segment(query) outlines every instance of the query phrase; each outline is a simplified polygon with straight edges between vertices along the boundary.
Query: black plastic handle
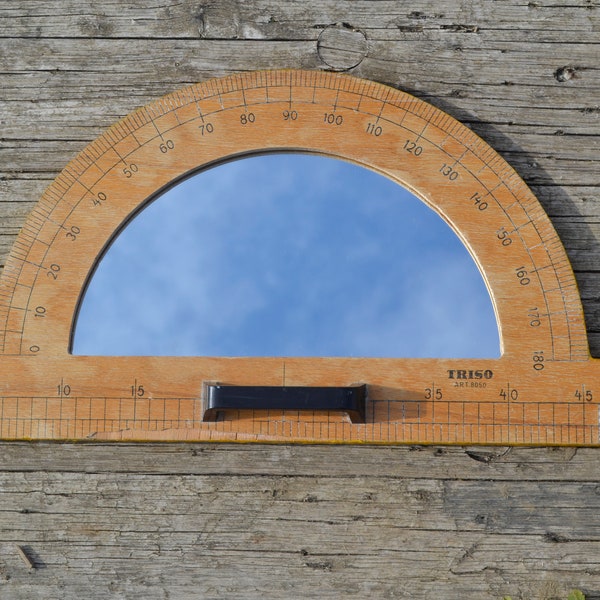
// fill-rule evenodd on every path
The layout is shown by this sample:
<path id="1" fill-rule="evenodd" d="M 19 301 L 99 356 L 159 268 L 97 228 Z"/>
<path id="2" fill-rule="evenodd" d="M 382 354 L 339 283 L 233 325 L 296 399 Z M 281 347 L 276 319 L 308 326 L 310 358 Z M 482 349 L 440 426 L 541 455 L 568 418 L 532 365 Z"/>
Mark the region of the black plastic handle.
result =
<path id="1" fill-rule="evenodd" d="M 270 386 L 244 386 L 213 384 L 205 385 L 203 421 L 216 421 L 219 411 L 230 410 L 280 410 L 303 411 L 331 411 L 347 413 L 353 423 L 364 423 L 366 415 L 366 385 L 360 385 L 345 387 Z"/>

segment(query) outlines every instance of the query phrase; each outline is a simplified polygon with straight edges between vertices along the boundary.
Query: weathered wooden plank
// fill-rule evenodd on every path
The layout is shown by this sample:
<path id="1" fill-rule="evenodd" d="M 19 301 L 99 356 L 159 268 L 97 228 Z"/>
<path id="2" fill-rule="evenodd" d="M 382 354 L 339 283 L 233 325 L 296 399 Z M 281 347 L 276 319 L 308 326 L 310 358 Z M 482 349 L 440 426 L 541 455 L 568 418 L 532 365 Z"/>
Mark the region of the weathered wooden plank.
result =
<path id="1" fill-rule="evenodd" d="M 68 99 L 86 89 L 85 72 L 103 80 L 109 76 L 128 75 L 143 83 L 143 73 L 156 73 L 158 57 L 162 56 L 160 81 L 164 85 L 174 81 L 198 79 L 198 75 L 219 74 L 247 69 L 250 63 L 257 69 L 264 68 L 322 66 L 315 41 L 293 41 L 287 42 L 249 39 L 244 41 L 214 40 L 166 40 L 88 39 L 84 44 L 76 39 L 15 39 L 9 44 L 3 39 L 0 64 L 7 75 L 32 71 L 38 73 L 37 82 L 49 83 L 55 75 L 70 76 L 73 84 L 63 86 L 61 98 Z M 595 44 L 564 44 L 560 55 L 538 45 L 519 51 L 501 48 L 458 48 L 450 40 L 444 39 L 438 44 L 427 41 L 398 44 L 370 41 L 367 56 L 357 68 L 355 74 L 376 79 L 383 82 L 436 94 L 441 87 L 448 93 L 448 83 L 472 80 L 474 85 L 519 86 L 517 96 L 534 99 L 543 106 L 549 106 L 548 93 L 558 90 L 558 95 L 567 95 L 573 89 L 598 89 L 600 73 L 595 67 Z M 566 64 L 576 65 L 570 80 L 558 81 L 555 72 Z M 390 82 L 389 63 L 394 63 L 400 78 Z M 50 84 L 44 98 L 57 96 L 51 93 L 59 87 Z M 138 61 L 137 55 L 149 56 L 145 61 Z M 244 44 L 244 53 L 238 53 L 240 44 Z M 136 54 L 131 52 L 132 42 L 137 50 Z M 571 95 L 571 104 L 562 107 L 570 108 L 575 98 Z M 453 65 L 452 71 L 443 67 L 449 64 Z M 483 61 L 487 61 L 485 70 L 481 68 Z M 152 79 L 146 85 L 150 85 L 156 80 Z"/>
<path id="2" fill-rule="evenodd" d="M 540 201 L 548 214 L 553 219 L 556 217 L 595 218 L 597 213 L 597 201 L 594 195 L 598 189 L 593 186 L 540 186 L 532 185 L 531 188 L 533 192 Z"/>
<path id="3" fill-rule="evenodd" d="M 265 0 L 250 2 L 225 1 L 201 4 L 188 0 L 169 5 L 141 0 L 130 2 L 125 6 L 115 0 L 104 1 L 100 14 L 93 2 L 76 0 L 61 2 L 59 7 L 52 0 L 30 1 L 6 4 L 0 9 L 0 30 L 5 37 L 140 38 L 196 38 L 201 37 L 213 39 L 256 36 L 281 39 L 314 39 L 324 26 L 346 21 L 374 36 L 388 32 L 389 40 L 396 40 L 399 33 L 421 35 L 433 33 L 486 36 L 498 31 L 512 38 L 531 42 L 532 32 L 539 41 L 555 39 L 552 32 L 560 32 L 561 36 L 575 35 L 579 32 L 597 33 L 594 24 L 595 3 L 529 2 L 500 3 L 487 0 L 476 2 L 466 0 L 442 3 L 424 0 L 413 6 L 401 6 L 390 0 L 378 1 L 375 10 L 373 1 L 363 0 L 350 3 L 333 0 L 288 1 L 275 3 Z"/>
<path id="4" fill-rule="evenodd" d="M 67 535 L 70 542 L 83 543 L 89 540 L 89 531 L 78 522 L 77 514 L 87 514 L 93 519 L 95 528 L 113 540 L 115 531 L 159 532 L 168 531 L 192 532 L 197 535 L 199 521 L 228 517 L 219 527 L 224 537 L 235 536 L 237 542 L 247 541 L 248 520 L 253 520 L 253 529 L 278 528 L 269 536 L 255 541 L 257 550 L 279 551 L 278 544 L 287 544 L 289 529 L 364 524 L 366 534 L 369 530 L 476 532 L 538 536 L 551 543 L 583 541 L 600 543 L 600 498 L 598 482 L 565 482 L 557 487 L 555 481 L 477 481 L 414 479 L 375 476 L 297 477 L 268 475 L 261 478 L 246 476 L 244 485 L 240 485 L 242 476 L 216 475 L 209 476 L 195 475 L 86 474 L 56 473 L 51 476 L 38 473 L 1 474 L 0 517 L 10 519 L 11 537 L 22 538 L 29 544 L 62 540 Z M 367 536 L 376 544 L 392 545 L 392 540 L 383 543 L 381 531 Z M 351 541 L 353 553 L 358 553 L 362 541 L 358 538 Z M 45 531 L 50 518 L 55 526 L 53 532 Z"/>
<path id="5" fill-rule="evenodd" d="M 209 544 L 199 543 L 191 547 L 174 534 L 168 542 L 168 534 L 158 535 L 145 547 L 126 545 L 133 536 L 123 535 L 121 544 L 99 556 L 91 554 L 88 545 L 66 544 L 61 551 L 58 544 L 42 544 L 35 553 L 43 567 L 35 570 L 10 570 L 10 580 L 3 586 L 13 599 L 61 598 L 72 599 L 94 596 L 160 599 L 167 598 L 285 598 L 289 597 L 350 598 L 370 596 L 424 599 L 464 597 L 472 594 L 484 600 L 496 600 L 510 593 L 514 597 L 554 599 L 565 598 L 570 588 L 579 587 L 589 591 L 587 598 L 598 598 L 589 592 L 597 589 L 594 555 L 598 545 L 588 543 L 574 550 L 561 545 L 540 545 L 538 539 L 514 536 L 494 536 L 493 543 L 473 534 L 397 536 L 399 544 L 373 552 L 362 549 L 355 554 L 345 544 L 348 539 L 366 539 L 364 531 L 355 526 L 341 532 L 326 528 L 323 534 L 339 538 L 339 545 L 325 552 L 319 543 L 313 551 L 295 546 L 283 552 L 258 550 L 251 543 L 237 551 L 230 547 L 211 549 Z M 297 537 L 304 537 L 305 533 L 298 528 L 294 532 Z"/>
<path id="6" fill-rule="evenodd" d="M 216 444 L 61 444 L 41 443 L 1 443 L 0 473 L 41 472 L 66 472 L 96 474 L 110 473 L 169 474 L 183 475 L 187 474 L 304 477 L 396 477 L 437 480 L 454 479 L 462 480 L 592 482 L 600 479 L 600 468 L 596 450 L 583 448 L 476 448 L 421 446 L 336 446 Z"/>
<path id="7" fill-rule="evenodd" d="M 569 257 L 574 268 L 579 271 L 586 271 L 590 272 L 598 270 L 598 246 L 600 243 L 600 218 L 594 221 L 588 220 L 576 221 L 572 219 L 561 217 L 554 217 L 553 222 L 555 227 L 560 236 L 563 243 L 568 249 Z"/>
<path id="8" fill-rule="evenodd" d="M 588 35 L 581 33 L 576 43 L 560 43 L 561 54 L 557 54 L 555 45 L 536 42 L 508 44 L 480 43 L 471 48 L 445 36 L 434 39 L 381 41 L 367 40 L 366 57 L 355 73 L 436 97 L 467 97 L 486 98 L 492 91 L 510 97 L 510 103 L 517 103 L 525 98 L 537 100 L 529 106 L 539 106 L 557 110 L 576 106 L 585 99 L 570 93 L 574 89 L 597 88 L 598 74 L 595 64 L 595 43 L 578 43 L 583 35 L 587 41 Z M 213 40 L 159 39 L 89 39 L 84 41 L 68 38 L 13 39 L 9 41 L 0 38 L 0 62 L 6 75 L 12 75 L 7 81 L 7 99 L 15 98 L 10 81 L 22 81 L 26 89 L 40 81 L 48 82 L 48 93 L 64 76 L 91 73 L 101 78 L 124 72 L 136 80 L 144 73 L 161 69 L 161 78 L 152 78 L 145 84 L 156 86 L 178 81 L 183 76 L 205 72 L 203 77 L 248 68 L 248 60 L 252 60 L 256 68 L 283 66 L 323 67 L 317 39 L 288 41 L 256 39 Z M 132 46 L 145 54 L 145 61 L 136 61 L 131 50 Z M 552 103 L 549 95 L 558 94 L 561 104 Z M 102 60 L 108 54 L 118 56 L 120 60 Z M 250 55 L 236 53 L 241 44 Z M 386 68 L 386 63 L 396 63 L 393 69 Z M 83 78 L 79 86 L 85 90 L 86 82 Z M 287 52 L 288 48 L 296 48 L 296 53 Z M 112 80 L 110 88 L 120 82 Z M 597 101 L 588 108 L 597 107 Z M 64 100 L 69 96 L 57 96 Z M 40 100 L 48 98 L 45 93 Z"/>
<path id="9" fill-rule="evenodd" d="M 557 588 L 594 586 L 600 555 L 594 508 L 598 505 L 597 483 L 564 487 L 555 505 L 538 510 L 535 503 L 548 496 L 541 488 L 553 484 L 492 482 L 486 485 L 457 481 L 408 480 L 401 478 L 294 478 L 274 476 L 247 478 L 220 476 L 175 476 L 52 474 L 36 472 L 3 478 L 0 499 L 7 525 L 0 533 L 0 547 L 3 551 L 3 589 L 14 598 L 37 598 L 62 586 L 70 598 L 97 579 L 110 578 L 110 585 L 101 592 L 140 594 L 145 585 L 144 597 L 184 597 L 192 591 L 202 597 L 275 597 L 317 594 L 321 597 L 360 597 L 366 593 L 414 598 L 447 597 L 477 590 L 481 598 L 501 597 L 517 589 L 540 594 L 540 573 L 561 571 Z M 581 510 L 581 534 L 585 532 L 586 517 L 593 527 L 579 543 L 563 535 L 565 514 Z M 26 569 L 16 556 L 15 543 L 25 550 L 34 568 Z"/>
<path id="10" fill-rule="evenodd" d="M 153 79 L 146 83 L 156 86 L 156 74 L 160 73 L 161 86 L 174 79 L 195 82 L 199 74 L 204 79 L 210 73 L 214 75 L 247 70 L 251 63 L 257 69 L 277 68 L 277 61 L 280 67 L 300 66 L 316 62 L 315 42 L 289 42 L 250 40 L 243 42 L 244 51 L 240 52 L 241 42 L 226 40 L 219 41 L 157 40 L 112 40 L 90 39 L 83 43 L 77 40 L 48 38 L 31 40 L 15 39 L 10 44 L 3 40 L 0 64 L 7 74 L 31 71 L 38 73 L 39 81 L 49 82 L 51 78 L 59 74 L 68 79 L 62 79 L 60 86 L 50 84 L 44 98 L 53 97 L 46 94 L 62 88 L 61 98 L 81 97 L 82 92 L 95 87 L 104 95 L 118 82 L 119 76 L 142 82 L 142 73 L 152 73 Z M 103 88 L 98 86 L 99 82 L 111 78 L 112 84 Z M 140 61 L 139 56 L 149 56 L 146 60 Z M 135 53 L 131 52 L 132 42 L 136 49 Z M 157 60 L 162 54 L 162 61 Z"/>

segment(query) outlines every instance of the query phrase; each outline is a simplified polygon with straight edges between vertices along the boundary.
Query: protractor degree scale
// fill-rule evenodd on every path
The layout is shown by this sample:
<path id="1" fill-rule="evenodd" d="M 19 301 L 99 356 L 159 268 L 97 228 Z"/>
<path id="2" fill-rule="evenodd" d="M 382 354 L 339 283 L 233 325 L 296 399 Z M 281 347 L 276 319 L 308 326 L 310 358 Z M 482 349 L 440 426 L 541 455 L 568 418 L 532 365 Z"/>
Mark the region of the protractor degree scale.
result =
<path id="1" fill-rule="evenodd" d="M 81 152 L 52 183 L 28 217 L 12 251 L 0 283 L 0 437 L 6 439 L 190 440 L 334 443 L 409 443 L 599 445 L 600 362 L 590 357 L 579 292 L 566 252 L 542 207 L 513 169 L 488 145 L 449 115 L 407 94 L 376 83 L 332 73 L 297 71 L 266 71 L 215 79 L 175 92 L 127 116 Z M 378 172 L 406 187 L 442 216 L 467 246 L 482 272 L 495 308 L 502 346 L 502 357 L 492 360 L 337 358 L 104 357 L 71 355 L 70 348 L 79 305 L 96 264 L 121 228 L 161 191 L 182 178 L 225 161 L 259 153 L 284 151 L 320 154 L 347 160 Z"/>

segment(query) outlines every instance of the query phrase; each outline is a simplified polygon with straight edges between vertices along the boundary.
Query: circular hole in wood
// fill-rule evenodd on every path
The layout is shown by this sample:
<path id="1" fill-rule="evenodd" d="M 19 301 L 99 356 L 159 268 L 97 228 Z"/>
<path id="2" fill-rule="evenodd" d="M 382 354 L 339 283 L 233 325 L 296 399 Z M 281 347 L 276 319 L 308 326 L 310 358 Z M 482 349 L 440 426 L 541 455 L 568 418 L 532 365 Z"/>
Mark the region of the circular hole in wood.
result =
<path id="1" fill-rule="evenodd" d="M 324 29 L 319 36 L 317 43 L 317 51 L 320 58 L 328 67 L 337 71 L 344 71 L 358 66 L 366 56 L 368 52 L 368 43 L 365 34 L 359 30 L 346 23 L 332 25 Z"/>

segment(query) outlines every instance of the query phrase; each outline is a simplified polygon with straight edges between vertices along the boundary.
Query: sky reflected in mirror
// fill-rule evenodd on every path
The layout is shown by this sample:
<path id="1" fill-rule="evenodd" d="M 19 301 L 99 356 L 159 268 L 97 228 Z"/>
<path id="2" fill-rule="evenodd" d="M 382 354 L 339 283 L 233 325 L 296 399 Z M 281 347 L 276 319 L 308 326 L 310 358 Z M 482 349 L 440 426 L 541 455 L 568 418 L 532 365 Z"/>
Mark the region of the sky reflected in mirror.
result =
<path id="1" fill-rule="evenodd" d="M 298 154 L 269 154 L 230 162 L 196 174 L 166 191 L 139 214 L 116 239 L 97 267 L 81 306 L 74 336 L 73 354 L 110 355 L 446 357 L 497 358 L 500 352 L 497 325 L 489 295 L 474 261 L 456 235 L 440 217 L 401 186 L 374 172 L 336 159 Z"/>

